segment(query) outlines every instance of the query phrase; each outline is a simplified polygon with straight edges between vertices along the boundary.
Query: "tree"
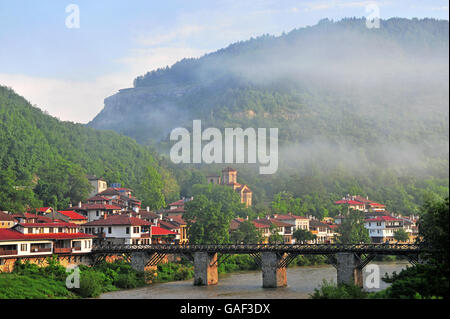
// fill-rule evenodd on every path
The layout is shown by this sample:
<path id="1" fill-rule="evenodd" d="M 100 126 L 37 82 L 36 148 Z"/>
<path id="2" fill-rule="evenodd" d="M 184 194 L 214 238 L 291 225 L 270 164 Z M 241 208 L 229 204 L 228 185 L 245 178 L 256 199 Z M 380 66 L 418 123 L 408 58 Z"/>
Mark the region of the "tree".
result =
<path id="1" fill-rule="evenodd" d="M 297 243 L 303 243 L 307 241 L 313 240 L 317 237 L 309 231 L 305 229 L 297 229 L 293 234 L 293 236 L 296 240 Z"/>
<path id="2" fill-rule="evenodd" d="M 231 233 L 231 241 L 235 243 L 254 244 L 258 243 L 262 241 L 262 237 L 260 233 L 256 228 L 253 223 L 247 220 L 243 222 L 242 222 L 236 230 Z"/>
<path id="3" fill-rule="evenodd" d="M 398 241 L 399 242 L 405 242 L 409 240 L 409 236 L 407 232 L 402 228 L 401 228 L 395 232 L 394 235 L 394 239 Z"/>
<path id="4" fill-rule="evenodd" d="M 399 274 L 393 273 L 392 276 L 385 276 L 382 280 L 392 284 L 388 288 L 380 293 L 387 298 L 433 298 L 435 297 L 449 299 L 449 229 L 448 225 L 449 219 L 449 198 L 442 200 L 437 197 L 426 202 L 423 207 L 419 224 L 419 242 L 422 247 L 429 250 L 429 253 L 421 254 L 426 262 L 402 270 Z"/>
<path id="5" fill-rule="evenodd" d="M 269 230 L 271 235 L 269 237 L 269 243 L 272 244 L 280 244 L 284 243 L 284 239 L 282 235 L 280 233 L 279 235 L 278 228 L 274 225 L 272 224 Z"/>
<path id="6" fill-rule="evenodd" d="M 337 236 L 337 241 L 340 243 L 348 244 L 367 243 L 371 242 L 368 230 L 364 227 L 364 219 L 365 217 L 364 212 L 356 210 L 351 210 L 345 217 L 342 222 L 337 229 L 339 236 Z"/>
<path id="7" fill-rule="evenodd" d="M 229 229 L 231 220 L 235 217 L 235 210 L 242 206 L 239 195 L 229 187 L 218 185 L 198 185 L 193 186 L 194 199 L 185 204 L 185 212 L 183 216 L 187 223 L 189 242 L 196 244 L 221 244 L 230 242 L 230 238 Z"/>
<path id="8" fill-rule="evenodd" d="M 301 206 L 300 199 L 298 198 L 294 198 L 291 192 L 280 192 L 274 196 L 274 198 L 271 204 L 272 210 L 275 212 L 283 214 L 292 213 L 296 214 L 300 214 L 301 210 Z"/>
<path id="9" fill-rule="evenodd" d="M 142 177 L 140 186 L 139 187 L 139 192 L 142 197 L 142 204 L 145 208 L 147 206 L 154 210 L 160 209 L 165 206 L 165 199 L 162 191 L 163 189 L 163 183 L 161 177 L 156 168 L 151 165 L 148 165 Z"/>

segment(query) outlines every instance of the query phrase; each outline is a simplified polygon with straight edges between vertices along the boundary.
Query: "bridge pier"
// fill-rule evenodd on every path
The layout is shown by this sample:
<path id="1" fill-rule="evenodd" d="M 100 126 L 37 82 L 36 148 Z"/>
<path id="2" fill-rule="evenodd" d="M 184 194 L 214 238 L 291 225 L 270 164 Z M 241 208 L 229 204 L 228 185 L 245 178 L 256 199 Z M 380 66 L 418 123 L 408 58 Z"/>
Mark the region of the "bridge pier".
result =
<path id="1" fill-rule="evenodd" d="M 263 288 L 275 288 L 288 286 L 287 285 L 286 267 L 279 267 L 280 261 L 284 258 L 286 254 L 281 254 L 274 252 L 261 252 L 261 264 L 263 280 Z"/>
<path id="2" fill-rule="evenodd" d="M 358 268 L 359 260 L 356 255 L 352 252 L 342 252 L 336 254 L 337 284 L 343 283 L 346 284 L 353 284 L 359 287 L 363 287 L 363 278 L 362 269 Z"/>
<path id="3" fill-rule="evenodd" d="M 145 252 L 132 252 L 130 255 L 130 263 L 132 268 L 138 271 L 144 272 L 151 255 Z"/>
<path id="4" fill-rule="evenodd" d="M 217 253 L 199 252 L 194 252 L 194 285 L 200 285 L 198 286 L 207 285 L 216 285 L 218 282 L 217 256 Z"/>

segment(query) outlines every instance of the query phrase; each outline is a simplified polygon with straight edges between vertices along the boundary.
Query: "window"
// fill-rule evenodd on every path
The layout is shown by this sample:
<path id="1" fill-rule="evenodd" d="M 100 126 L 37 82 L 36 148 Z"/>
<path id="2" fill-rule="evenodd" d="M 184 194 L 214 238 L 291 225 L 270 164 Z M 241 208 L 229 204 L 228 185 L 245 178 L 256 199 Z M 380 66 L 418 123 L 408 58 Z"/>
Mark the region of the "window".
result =
<path id="1" fill-rule="evenodd" d="M 52 227 L 49 228 L 49 233 L 53 233 L 54 232 L 54 228 Z"/>
<path id="2" fill-rule="evenodd" d="M 99 211 L 97 209 L 96 214 L 96 216 L 99 217 Z"/>
<path id="3" fill-rule="evenodd" d="M 133 227 L 133 233 L 139 233 L 139 227 Z"/>
<path id="4" fill-rule="evenodd" d="M 108 233 L 111 234 L 112 232 L 112 227 L 108 227 Z"/>
<path id="5" fill-rule="evenodd" d="M 22 251 L 27 251 L 27 244 L 21 244 L 20 249 Z"/>
<path id="6" fill-rule="evenodd" d="M 126 234 L 129 234 L 130 232 L 130 227 L 126 227 Z"/>

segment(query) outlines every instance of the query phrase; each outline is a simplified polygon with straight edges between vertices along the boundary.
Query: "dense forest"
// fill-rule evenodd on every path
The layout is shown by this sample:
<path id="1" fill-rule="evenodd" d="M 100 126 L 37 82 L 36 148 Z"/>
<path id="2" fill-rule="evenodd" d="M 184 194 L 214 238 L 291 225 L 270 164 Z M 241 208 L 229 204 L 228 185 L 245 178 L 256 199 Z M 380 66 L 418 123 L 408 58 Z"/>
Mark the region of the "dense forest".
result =
<path id="1" fill-rule="evenodd" d="M 409 214 L 416 213 L 424 198 L 432 196 L 444 197 L 448 194 L 449 152 L 449 72 L 448 21 L 429 19 L 411 19 L 395 18 L 380 21 L 380 29 L 367 29 L 364 19 L 350 18 L 338 21 L 322 20 L 317 25 L 293 30 L 280 36 L 267 35 L 234 44 L 196 59 L 183 59 L 172 66 L 149 72 L 135 79 L 134 86 L 105 99 L 105 107 L 88 125 L 100 129 L 113 129 L 134 138 L 141 144 L 152 145 L 165 155 L 173 143 L 168 141 L 168 134 L 175 127 L 192 127 L 192 119 L 202 119 L 202 127 L 254 127 L 279 127 L 279 171 L 271 176 L 259 175 L 253 165 L 233 165 L 239 170 L 238 181 L 249 184 L 254 192 L 254 202 L 260 212 L 270 207 L 275 195 L 288 191 L 290 197 L 302 199 L 302 213 L 320 216 L 338 214 L 333 201 L 347 194 L 359 194 L 386 204 L 394 212 Z M 179 182 L 182 195 L 189 196 L 192 183 L 203 181 L 206 174 L 220 172 L 222 165 L 172 165 L 171 170 Z"/>
<path id="2" fill-rule="evenodd" d="M 62 209 L 68 207 L 70 201 L 74 204 L 86 199 L 91 189 L 86 174 L 101 176 L 109 183 L 119 183 L 134 190 L 136 195 L 143 200 L 143 204 L 157 209 L 165 205 L 165 201 L 178 198 L 179 188 L 175 180 L 155 153 L 148 147 L 141 146 L 131 139 L 111 131 L 98 131 L 81 124 L 60 121 L 44 113 L 39 109 L 30 105 L 25 99 L 8 88 L 0 85 L 0 210 L 15 211 L 22 211 L 29 207 L 33 208 L 42 205 L 47 205 Z"/>

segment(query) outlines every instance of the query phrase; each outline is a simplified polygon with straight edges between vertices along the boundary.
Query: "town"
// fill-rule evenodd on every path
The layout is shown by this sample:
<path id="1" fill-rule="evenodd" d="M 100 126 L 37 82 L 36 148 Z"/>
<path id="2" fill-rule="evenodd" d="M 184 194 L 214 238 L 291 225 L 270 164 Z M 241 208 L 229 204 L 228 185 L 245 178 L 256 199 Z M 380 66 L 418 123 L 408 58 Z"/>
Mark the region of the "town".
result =
<path id="1" fill-rule="evenodd" d="M 161 244 L 184 245 L 189 243 L 188 223 L 184 219 L 185 205 L 194 198 L 183 198 L 167 205 L 167 208 L 152 212 L 148 207 L 142 208 L 141 201 L 134 196 L 132 190 L 117 184 L 108 186 L 104 179 L 89 175 L 89 180 L 94 189 L 87 200 L 63 210 L 56 210 L 51 207 L 43 207 L 27 212 L 0 212 L 0 270 L 4 272 L 12 271 L 14 263 L 18 260 L 25 259 L 38 263 L 46 256 L 56 255 L 71 256 L 80 261 L 89 253 L 94 245 L 108 244 L 113 245 L 144 245 Z M 291 213 L 285 214 L 274 214 L 253 219 L 236 217 L 232 220 L 229 226 L 230 235 L 239 230 L 241 225 L 247 221 L 251 222 L 259 233 L 262 244 L 271 243 L 274 236 L 280 240 L 275 243 L 290 244 L 302 243 L 319 244 L 335 244 L 339 235 L 337 229 L 349 215 L 339 215 L 334 218 L 329 217 L 319 220 L 313 216 L 297 216 Z M 391 214 L 384 205 L 358 195 L 347 195 L 334 203 L 346 207 L 349 212 L 364 212 L 364 226 L 368 231 L 372 243 L 413 243 L 418 235 L 417 216 L 404 216 Z M 222 176 L 211 175 L 207 177 L 208 183 L 230 187 L 239 194 L 242 203 L 247 207 L 252 205 L 252 192 L 249 186 L 237 183 L 237 170 L 227 167 L 222 170 Z M 304 240 L 295 235 L 298 230 L 309 233 L 309 237 Z M 400 231 L 408 235 L 400 238 L 395 235 Z"/>

